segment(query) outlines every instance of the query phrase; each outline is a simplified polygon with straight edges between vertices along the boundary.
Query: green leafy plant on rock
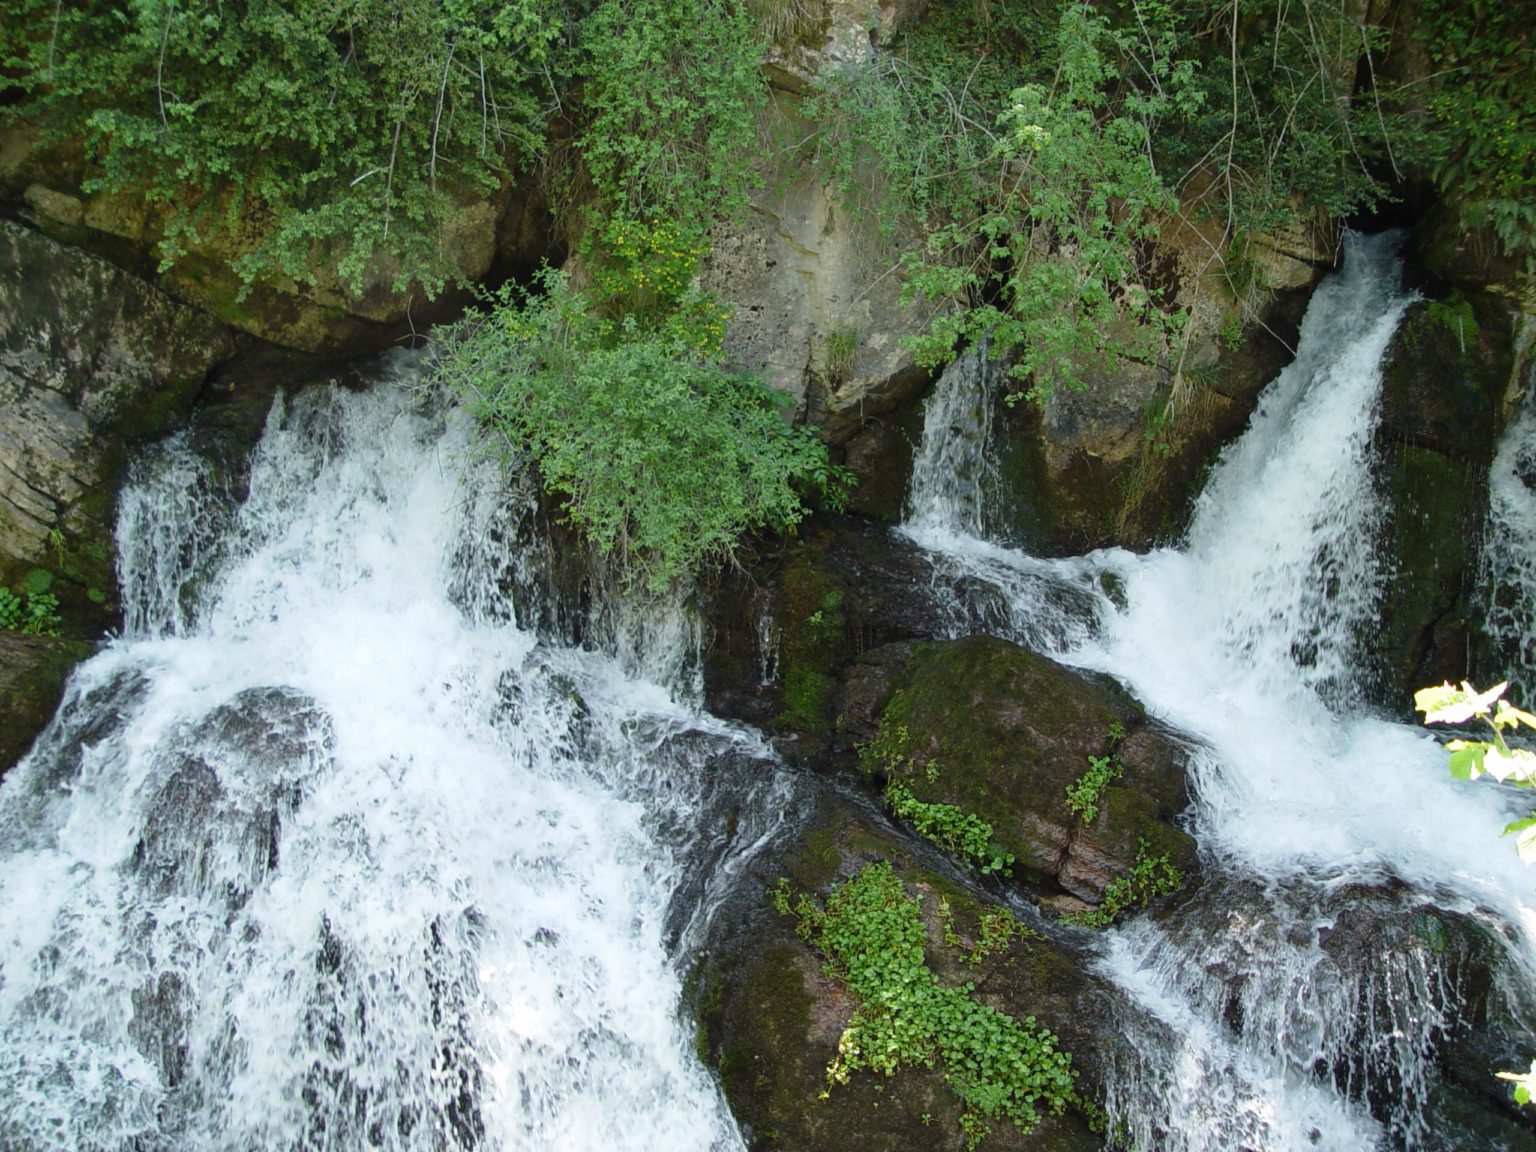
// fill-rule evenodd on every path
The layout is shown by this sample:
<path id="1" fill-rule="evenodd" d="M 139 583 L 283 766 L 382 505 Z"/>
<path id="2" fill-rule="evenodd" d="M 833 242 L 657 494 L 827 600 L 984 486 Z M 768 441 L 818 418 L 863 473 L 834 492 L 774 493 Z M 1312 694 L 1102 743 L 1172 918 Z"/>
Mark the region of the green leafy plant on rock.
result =
<path id="1" fill-rule="evenodd" d="M 956 805 L 921 801 L 903 784 L 894 781 L 885 788 L 884 799 L 894 815 L 911 825 L 918 834 L 984 874 L 1012 875 L 1013 854 L 1005 852 L 996 844 L 990 823 Z"/>
<path id="2" fill-rule="evenodd" d="M 953 911 L 947 899 L 940 898 L 939 917 L 942 926 L 944 943 L 958 952 L 965 963 L 975 966 L 990 956 L 1003 952 L 1016 940 L 1042 939 L 1040 934 L 1024 925 L 1006 908 L 985 909 L 979 913 L 974 941 L 968 940 L 955 929 Z"/>
<path id="3" fill-rule="evenodd" d="M 1089 755 L 1090 768 L 1084 775 L 1066 789 L 1067 807 L 1082 818 L 1085 824 L 1092 824 L 1098 815 L 1100 801 L 1106 788 L 1123 773 L 1123 767 L 1117 753 L 1118 747 L 1125 735 L 1124 726 L 1115 721 L 1109 728 L 1109 751 L 1104 757 Z"/>
<path id="4" fill-rule="evenodd" d="M 900 777 L 917 773 L 919 768 L 907 751 L 909 735 L 905 725 L 884 721 L 874 739 L 859 749 L 861 767 L 867 775 L 883 775 L 888 778 L 882 796 L 893 815 L 911 825 L 918 834 L 946 852 L 985 875 L 1011 876 L 1016 857 L 997 844 L 991 823 L 957 805 L 920 800 Z M 920 769 L 930 784 L 938 779 L 941 771 L 937 760 L 930 758 Z"/>
<path id="5" fill-rule="evenodd" d="M 1089 911 L 1067 915 L 1064 919 L 1081 927 L 1107 928 L 1124 912 L 1145 907 L 1154 899 L 1171 894 L 1179 889 L 1184 881 L 1183 873 L 1172 863 L 1166 853 L 1154 854 L 1145 838 L 1138 840 L 1136 857 L 1128 872 L 1115 880 L 1106 888 L 1099 906 Z"/>
<path id="6" fill-rule="evenodd" d="M 797 934 L 822 953 L 826 973 L 843 981 L 859 1005 L 839 1039 L 838 1053 L 827 1069 L 828 1094 L 863 1069 L 889 1076 L 914 1065 L 937 1068 L 966 1109 L 961 1122 L 972 1150 L 985 1138 L 989 1121 L 1008 1121 L 1027 1132 L 1047 1114 L 1059 1114 L 1078 1101 L 1070 1055 L 1060 1050 L 1057 1037 L 1030 1016 L 1019 1020 L 975 1000 L 972 985 L 944 986 L 925 962 L 925 935 L 920 900 L 910 896 L 888 862 L 871 863 L 831 892 L 823 906 L 804 893 L 793 906 Z M 782 894 L 781 909 L 789 905 L 787 885 Z"/>
<path id="7" fill-rule="evenodd" d="M 56 596 L 48 593 L 24 593 L 20 596 L 5 588 L 0 588 L 0 628 L 29 635 L 57 637 L 61 635 L 62 623 L 58 613 L 59 602 Z"/>

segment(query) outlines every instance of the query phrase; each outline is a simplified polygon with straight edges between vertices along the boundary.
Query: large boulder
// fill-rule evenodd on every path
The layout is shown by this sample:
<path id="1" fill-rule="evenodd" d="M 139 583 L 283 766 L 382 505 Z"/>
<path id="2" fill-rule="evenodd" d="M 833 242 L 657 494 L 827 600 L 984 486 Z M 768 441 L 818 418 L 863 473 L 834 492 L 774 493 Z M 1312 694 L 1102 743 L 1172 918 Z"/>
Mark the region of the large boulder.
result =
<path id="1" fill-rule="evenodd" d="M 0 582 L 9 585 L 33 570 L 44 570 L 67 615 L 77 612 L 88 635 L 110 620 L 114 584 L 112 526 L 117 482 L 131 445 L 166 433 L 183 421 L 211 368 L 235 351 L 227 330 L 203 312 L 180 304 L 113 265 L 10 222 L 0 220 Z"/>
<path id="2" fill-rule="evenodd" d="M 1182 875 L 1195 865 L 1195 843 L 1175 822 L 1189 802 L 1182 750 L 1122 689 L 1090 679 L 1026 648 L 995 637 L 978 635 L 913 646 L 899 673 L 886 679 L 883 703 L 878 674 L 849 678 L 838 723 L 860 735 L 868 731 L 868 711 L 879 706 L 878 726 L 864 758 L 866 768 L 907 789 L 920 803 L 952 805 L 989 823 L 997 847 L 1012 855 L 1022 876 L 1071 898 L 1060 902 L 1070 909 L 1101 902 L 1110 886 L 1162 860 Z M 1091 806 L 1069 803 L 1069 789 L 1079 788 L 1096 761 L 1106 767 Z"/>

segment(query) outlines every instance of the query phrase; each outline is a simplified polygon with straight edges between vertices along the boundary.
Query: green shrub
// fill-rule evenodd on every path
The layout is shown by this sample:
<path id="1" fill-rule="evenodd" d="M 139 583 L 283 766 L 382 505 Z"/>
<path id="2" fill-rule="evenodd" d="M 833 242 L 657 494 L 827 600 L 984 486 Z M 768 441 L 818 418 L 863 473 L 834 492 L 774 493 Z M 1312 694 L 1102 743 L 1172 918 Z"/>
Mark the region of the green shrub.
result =
<path id="1" fill-rule="evenodd" d="M 540 279 L 541 295 L 504 291 L 490 308 L 444 333 L 435 375 L 510 452 L 534 461 L 546 488 L 564 499 L 567 516 L 603 554 L 613 556 L 628 581 L 658 592 L 700 565 L 727 555 L 741 533 L 760 528 L 786 530 L 804 516 L 801 487 L 817 486 L 837 497 L 843 474 L 828 464 L 825 448 L 809 430 L 789 428 L 778 411 L 783 398 L 753 377 L 725 369 L 688 308 L 669 314 L 650 327 L 629 316 L 617 322 L 596 315 L 589 296 L 571 288 L 562 273 L 546 272 Z"/>
<path id="2" fill-rule="evenodd" d="M 83 140 L 96 167 L 87 188 L 127 192 L 168 207 L 170 224 L 161 251 L 167 263 L 199 237 L 222 231 L 235 236 L 246 253 L 237 268 L 247 279 L 272 273 L 313 284 L 317 269 L 333 268 L 355 287 L 375 254 L 390 258 L 399 288 L 414 279 L 435 292 L 450 272 L 437 237 L 454 195 L 484 196 L 502 184 L 513 164 L 530 159 L 542 146 L 547 81 L 565 27 L 565 5 L 553 0 L 358 0 L 343 4 L 272 5 L 242 0 L 142 0 L 61 5 L 49 0 L 0 0 L 0 24 L 9 29 L 0 63 L 24 96 L 11 112 L 39 119 L 53 135 Z"/>

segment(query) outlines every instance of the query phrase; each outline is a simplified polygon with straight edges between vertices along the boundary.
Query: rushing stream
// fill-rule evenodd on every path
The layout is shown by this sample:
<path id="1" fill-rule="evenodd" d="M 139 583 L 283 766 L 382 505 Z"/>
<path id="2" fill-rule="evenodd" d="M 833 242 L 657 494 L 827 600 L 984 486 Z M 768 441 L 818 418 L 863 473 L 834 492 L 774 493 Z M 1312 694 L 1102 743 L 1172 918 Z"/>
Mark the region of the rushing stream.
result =
<path id="1" fill-rule="evenodd" d="M 141 463 L 120 515 L 127 634 L 77 672 L 59 716 L 0 792 L 0 1140 L 6 1151 L 110 1149 L 728 1149 L 741 1143 L 716 1087 L 695 1059 L 675 961 L 736 862 L 772 829 L 785 784 L 754 735 L 719 724 L 697 708 L 692 630 L 681 610 L 611 603 L 593 616 L 606 641 L 584 650 L 518 626 L 517 616 L 539 617 L 536 548 L 508 549 L 528 509 L 470 461 L 455 423 L 422 411 L 405 361 L 367 394 L 316 388 L 272 412 L 242 505 L 221 504 L 210 468 L 175 440 Z"/>
<path id="2" fill-rule="evenodd" d="M 412 390 L 418 368 L 402 359 L 367 393 L 315 388 L 275 407 L 238 502 L 217 468 L 174 438 L 139 461 L 119 515 L 125 633 L 75 674 L 57 718 L 0 790 L 0 1140 L 6 1152 L 322 1149 L 731 1149 L 742 1142 L 680 1013 L 682 966 L 735 872 L 772 834 L 794 791 L 760 737 L 701 710 L 697 627 L 679 605 L 636 604 L 592 579 L 572 620 L 529 498 L 473 461 L 463 429 Z M 1344 270 L 1320 287 L 1303 325 L 1297 361 L 1268 388 L 1246 434 L 1222 456 L 1181 547 L 1044 561 L 988 539 L 990 366 L 982 348 L 953 364 L 930 402 L 905 531 L 927 550 L 953 633 L 990 630 L 1122 681 L 1188 745 L 1203 880 L 1172 916 L 1106 932 L 1099 962 L 1132 1003 L 1108 1098 L 1112 1132 L 1167 1152 L 1431 1149 L 1432 1047 L 1455 1027 L 1467 994 L 1454 947 L 1413 944 L 1417 913 L 1440 908 L 1482 926 L 1501 958 L 1495 996 L 1518 1015 L 1532 995 L 1532 879 L 1498 835 L 1515 804 L 1498 789 L 1451 783 L 1440 748 L 1421 731 L 1373 717 L 1363 705 L 1364 656 L 1388 571 L 1376 551 L 1382 510 L 1370 464 L 1382 355 L 1406 307 L 1391 239 L 1351 240 Z M 1502 452 L 1491 487 L 1507 550 L 1489 549 L 1510 644 L 1530 647 L 1528 451 Z"/>
<path id="3" fill-rule="evenodd" d="M 1350 239 L 1344 268 L 1320 287 L 1303 323 L 1297 358 L 1267 389 L 1246 433 L 1225 452 L 1202 496 L 1184 545 L 1141 555 L 1112 551 L 1061 561 L 1038 560 L 977 538 L 978 457 L 956 469 L 958 444 L 980 451 L 979 422 L 955 416 L 984 407 L 990 376 L 983 359 L 956 362 L 930 405 L 905 531 L 934 554 L 936 583 L 951 590 L 957 632 L 977 621 L 1074 664 L 1111 673 L 1131 688 L 1157 718 L 1188 735 L 1195 806 L 1191 819 L 1207 874 L 1200 891 L 1167 923 L 1142 920 L 1109 935 L 1102 966 L 1147 1012 L 1125 1025 L 1133 1054 L 1109 1079 L 1112 1122 L 1136 1141 L 1187 1152 L 1372 1149 L 1390 1141 L 1425 1148 L 1431 1045 L 1456 1022 L 1463 993 L 1450 961 L 1429 948 L 1364 947 L 1346 961 L 1330 943 L 1344 932 L 1353 909 L 1373 902 L 1388 919 L 1431 906 L 1459 910 L 1482 921 L 1506 951 L 1502 995 L 1515 1004 L 1532 988 L 1532 882 L 1500 831 L 1517 804 L 1499 790 L 1449 781 L 1443 752 L 1421 731 L 1371 717 L 1362 703 L 1363 658 L 1386 573 L 1375 547 L 1383 509 L 1372 479 L 1370 443 L 1378 414 L 1381 358 L 1406 305 L 1393 238 Z M 1364 1108 L 1369 1097 L 1388 1118 L 1384 1126 Z"/>

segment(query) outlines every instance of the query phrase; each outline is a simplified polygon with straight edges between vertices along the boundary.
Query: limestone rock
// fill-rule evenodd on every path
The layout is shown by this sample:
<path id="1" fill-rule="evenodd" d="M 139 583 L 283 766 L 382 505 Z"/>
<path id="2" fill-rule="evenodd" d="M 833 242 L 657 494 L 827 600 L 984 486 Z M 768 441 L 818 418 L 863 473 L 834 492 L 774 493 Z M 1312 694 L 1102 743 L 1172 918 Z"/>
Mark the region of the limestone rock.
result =
<path id="1" fill-rule="evenodd" d="M 123 270 L 12 223 L 0 221 L 0 579 L 10 582 L 27 567 L 44 567 L 63 579 L 61 601 L 92 588 L 100 595 L 112 587 L 111 526 L 115 495 L 113 487 L 127 444 L 166 433 L 180 421 L 212 366 L 233 353 L 233 343 L 223 327 L 201 312 L 182 306 Z"/>
<path id="2" fill-rule="evenodd" d="M 740 366 L 763 372 L 769 384 L 793 398 L 797 417 L 817 424 L 827 440 L 840 444 L 858 431 L 866 417 L 885 415 L 915 394 L 931 377 L 902 345 L 902 337 L 925 332 L 937 307 L 930 304 L 901 304 L 900 256 L 922 242 L 912 233 L 884 236 L 873 211 L 856 212 L 828 175 L 797 150 L 787 148 L 768 170 L 745 218 L 719 227 L 700 281 L 736 309 L 725 338 L 726 353 Z M 802 0 L 776 7 L 775 45 L 764 67 L 776 91 L 765 118 L 765 131 L 784 139 L 808 139 L 815 127 L 801 115 L 801 97 L 819 72 L 862 63 L 873 57 L 877 45 L 926 9 L 926 0 L 873 3 L 868 0 Z"/>

